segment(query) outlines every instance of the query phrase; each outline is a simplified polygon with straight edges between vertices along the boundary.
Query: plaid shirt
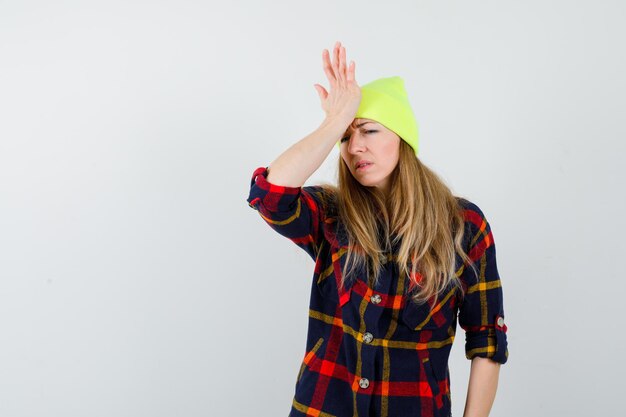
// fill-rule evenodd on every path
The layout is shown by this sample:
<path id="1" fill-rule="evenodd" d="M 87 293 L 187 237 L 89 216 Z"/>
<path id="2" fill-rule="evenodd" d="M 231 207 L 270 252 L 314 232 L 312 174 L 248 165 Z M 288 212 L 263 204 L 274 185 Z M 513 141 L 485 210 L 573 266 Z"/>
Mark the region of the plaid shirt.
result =
<path id="1" fill-rule="evenodd" d="M 386 262 L 377 288 L 371 288 L 361 269 L 355 279 L 348 279 L 344 287 L 339 286 L 348 243 L 331 205 L 319 186 L 288 187 L 271 184 L 266 179 L 268 171 L 266 167 L 254 169 L 247 201 L 275 231 L 288 238 L 308 253 L 315 262 L 311 289 L 306 349 L 295 384 L 295 391 L 289 416 L 343 417 L 366 416 L 402 417 L 409 416 L 451 416 L 451 406 L 448 358 L 455 337 L 457 314 L 461 328 L 465 330 L 465 352 L 467 358 L 486 357 L 503 364 L 507 361 L 508 354 L 501 285 L 496 265 L 496 251 L 490 226 L 480 208 L 467 200 L 460 200 L 465 212 L 466 248 L 479 273 L 478 279 L 457 253 L 457 271 L 466 290 L 466 296 L 462 303 L 453 287 L 443 294 L 433 309 L 412 303 L 406 293 L 410 280 L 399 278 L 399 270 L 394 262 Z M 389 253 L 388 261 L 395 258 Z"/>

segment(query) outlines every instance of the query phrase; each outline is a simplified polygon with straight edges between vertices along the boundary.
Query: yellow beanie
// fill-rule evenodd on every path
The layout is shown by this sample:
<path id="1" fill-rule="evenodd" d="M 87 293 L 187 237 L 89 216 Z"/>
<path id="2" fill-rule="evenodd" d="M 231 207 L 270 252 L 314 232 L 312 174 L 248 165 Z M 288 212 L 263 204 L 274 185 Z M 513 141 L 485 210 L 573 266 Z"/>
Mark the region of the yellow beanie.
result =
<path id="1" fill-rule="evenodd" d="M 417 155 L 418 151 L 418 128 L 404 85 L 404 80 L 399 76 L 392 76 L 378 79 L 361 86 L 361 100 L 355 118 L 366 118 L 376 121 L 395 133 L 412 147 Z M 340 141 L 338 141 L 336 146 L 340 147 Z"/>

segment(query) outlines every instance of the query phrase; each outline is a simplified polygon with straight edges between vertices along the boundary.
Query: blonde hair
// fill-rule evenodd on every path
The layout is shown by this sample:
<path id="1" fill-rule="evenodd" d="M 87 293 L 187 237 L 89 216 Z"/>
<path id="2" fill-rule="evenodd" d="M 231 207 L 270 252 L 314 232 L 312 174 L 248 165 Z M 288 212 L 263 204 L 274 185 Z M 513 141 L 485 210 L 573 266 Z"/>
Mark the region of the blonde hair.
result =
<path id="1" fill-rule="evenodd" d="M 373 285 L 377 285 L 385 253 L 399 242 L 398 250 L 393 259 L 398 266 L 401 277 L 409 275 L 412 301 L 422 304 L 432 299 L 431 308 L 437 303 L 438 298 L 450 284 L 457 287 L 463 297 L 463 289 L 459 277 L 462 268 L 456 271 L 456 252 L 476 273 L 476 269 L 463 247 L 465 220 L 460 200 L 438 176 L 418 159 L 414 150 L 405 140 L 400 140 L 399 160 L 391 175 L 389 197 L 385 197 L 377 187 L 364 187 L 353 177 L 343 158 L 339 157 L 338 187 L 324 185 L 324 189 L 333 193 L 337 208 L 337 220 L 344 224 L 349 244 L 341 280 L 342 285 L 354 269 L 364 266 L 369 280 L 374 276 Z M 356 128 L 354 120 L 350 128 Z"/>

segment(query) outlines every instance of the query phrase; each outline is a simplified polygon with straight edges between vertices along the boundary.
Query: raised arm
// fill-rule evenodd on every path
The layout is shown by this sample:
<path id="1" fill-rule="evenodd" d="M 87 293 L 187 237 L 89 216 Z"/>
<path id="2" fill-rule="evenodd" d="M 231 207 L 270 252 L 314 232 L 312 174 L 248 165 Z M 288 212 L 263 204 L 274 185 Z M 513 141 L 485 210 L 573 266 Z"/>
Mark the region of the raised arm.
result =
<path id="1" fill-rule="evenodd" d="M 266 179 L 271 184 L 297 188 L 302 186 L 308 179 L 321 165 L 330 153 L 334 145 L 341 136 L 346 130 L 351 121 L 347 122 L 338 118 L 330 118 L 326 117 L 323 121 L 320 126 L 311 133 L 291 146 L 272 162 L 268 166 L 268 175 Z"/>
<path id="2" fill-rule="evenodd" d="M 330 63 L 328 51 L 323 52 L 324 69 L 331 85 L 330 94 L 317 83 L 315 86 L 319 94 L 326 117 L 317 129 L 290 147 L 268 166 L 261 166 L 253 171 L 247 203 L 259 212 L 264 221 L 280 234 L 288 238 L 302 248 L 315 260 L 322 238 L 322 223 L 326 198 L 321 186 L 302 186 L 306 181 L 321 165 L 330 152 L 334 144 L 341 138 L 354 118 L 360 102 L 360 88 L 354 80 L 354 62 L 346 72 L 345 61 L 345 51 L 338 42 L 334 52 L 336 60 L 334 64 Z"/>
<path id="3" fill-rule="evenodd" d="M 292 187 L 301 187 L 312 174 L 318 169 L 329 154 L 334 144 L 339 140 L 353 120 L 361 100 L 361 91 L 355 80 L 355 66 L 353 60 L 347 69 L 345 48 L 337 41 L 333 52 L 335 61 L 330 60 L 329 53 L 325 48 L 322 54 L 323 67 L 330 84 L 330 92 L 326 91 L 321 85 L 315 84 L 326 117 L 319 128 L 290 147 L 269 165 L 267 181 L 273 184 Z"/>

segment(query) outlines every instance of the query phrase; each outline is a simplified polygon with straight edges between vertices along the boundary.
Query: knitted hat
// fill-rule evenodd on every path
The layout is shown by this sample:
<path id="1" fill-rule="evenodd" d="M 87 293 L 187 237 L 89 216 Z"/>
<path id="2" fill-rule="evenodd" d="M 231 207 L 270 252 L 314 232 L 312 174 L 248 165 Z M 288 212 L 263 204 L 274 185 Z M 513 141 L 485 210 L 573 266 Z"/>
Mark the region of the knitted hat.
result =
<path id="1" fill-rule="evenodd" d="M 355 118 L 366 118 L 376 121 L 395 133 L 412 147 L 417 155 L 418 151 L 418 127 L 404 87 L 404 80 L 399 76 L 393 76 L 378 79 L 361 86 L 361 100 Z M 337 141 L 338 148 L 341 141 Z"/>

